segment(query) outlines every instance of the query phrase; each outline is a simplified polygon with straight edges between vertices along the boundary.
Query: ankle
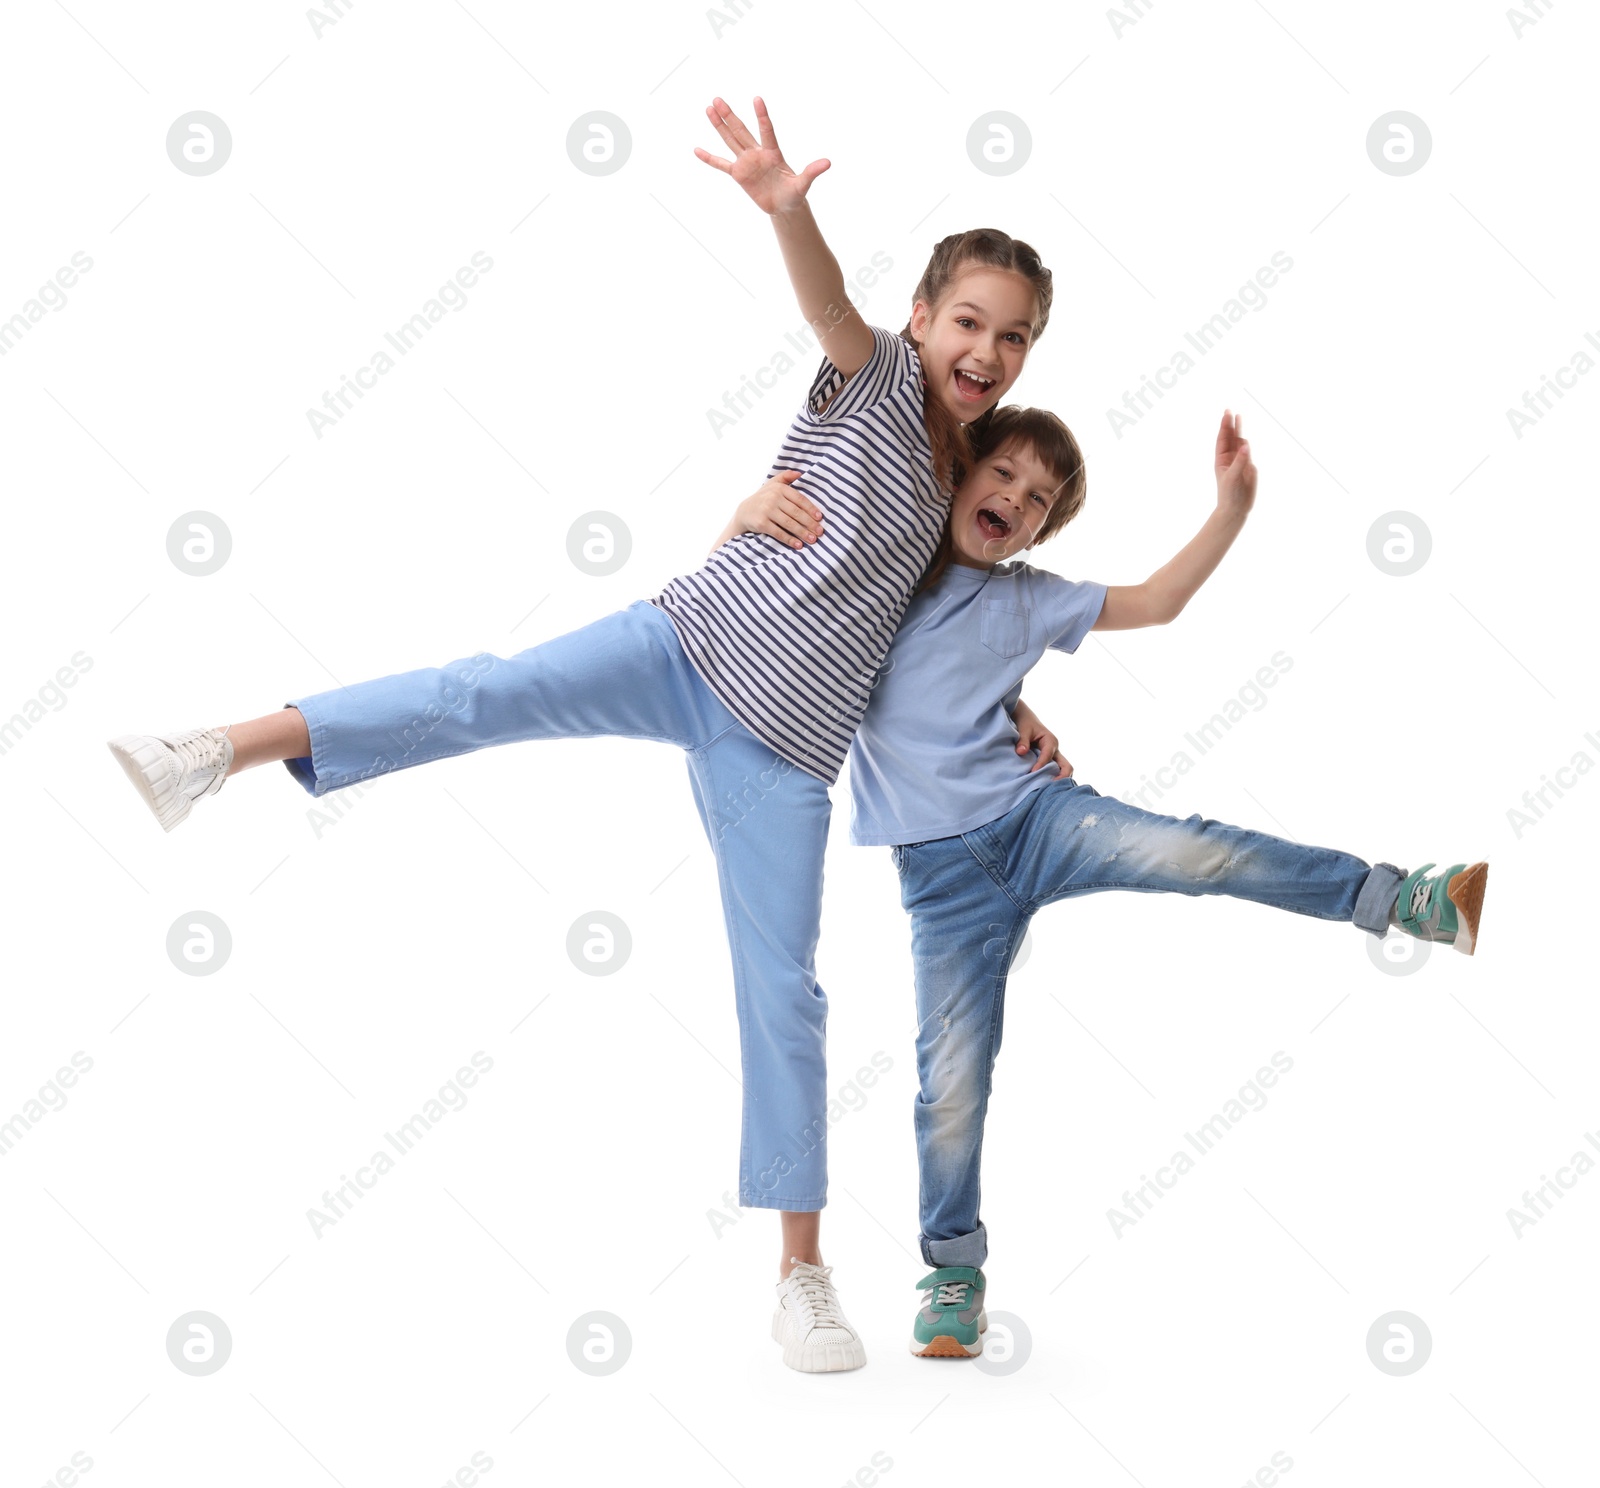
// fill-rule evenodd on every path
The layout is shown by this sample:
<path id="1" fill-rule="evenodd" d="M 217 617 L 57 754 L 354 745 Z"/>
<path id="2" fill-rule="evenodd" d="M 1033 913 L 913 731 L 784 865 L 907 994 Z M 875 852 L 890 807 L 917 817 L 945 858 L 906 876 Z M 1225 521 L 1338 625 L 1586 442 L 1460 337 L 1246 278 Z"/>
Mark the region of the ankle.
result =
<path id="1" fill-rule="evenodd" d="M 792 1250 L 780 1263 L 778 1270 L 779 1281 L 785 1280 L 791 1273 L 796 1262 L 814 1265 L 819 1267 L 824 1264 L 819 1249 L 812 1247 L 800 1247 Z"/>

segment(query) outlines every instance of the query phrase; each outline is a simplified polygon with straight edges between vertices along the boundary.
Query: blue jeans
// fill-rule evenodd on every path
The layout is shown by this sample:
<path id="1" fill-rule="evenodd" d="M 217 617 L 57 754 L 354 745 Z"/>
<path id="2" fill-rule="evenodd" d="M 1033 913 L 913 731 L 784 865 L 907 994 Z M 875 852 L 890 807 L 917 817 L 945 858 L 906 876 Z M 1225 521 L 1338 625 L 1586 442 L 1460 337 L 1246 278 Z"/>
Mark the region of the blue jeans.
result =
<path id="1" fill-rule="evenodd" d="M 1115 890 L 1230 896 L 1383 934 L 1404 873 L 1387 863 L 1374 866 L 1343 852 L 1307 846 L 1195 816 L 1181 819 L 1153 814 L 1069 779 L 1035 790 L 1004 817 L 962 835 L 893 848 L 905 908 L 911 917 L 918 1023 L 916 1044 L 920 1089 L 915 1108 L 923 1259 L 933 1266 L 985 1264 L 988 1234 L 979 1217 L 981 1146 L 995 1057 L 1001 1043 L 1006 976 L 1031 918 L 1040 907 L 1074 895 Z"/>
<path id="2" fill-rule="evenodd" d="M 813 1212 L 826 1205 L 826 997 L 815 976 L 824 858 L 831 807 L 828 784 L 780 758 L 739 723 L 704 682 L 684 652 L 670 618 L 644 601 L 506 659 L 484 653 L 439 668 L 412 671 L 291 701 L 307 721 L 312 757 L 284 763 L 314 797 L 396 770 L 491 746 L 538 739 L 616 736 L 661 740 L 684 749 L 697 806 L 715 857 L 733 968 L 744 1089 L 738 1200 L 742 1206 Z"/>

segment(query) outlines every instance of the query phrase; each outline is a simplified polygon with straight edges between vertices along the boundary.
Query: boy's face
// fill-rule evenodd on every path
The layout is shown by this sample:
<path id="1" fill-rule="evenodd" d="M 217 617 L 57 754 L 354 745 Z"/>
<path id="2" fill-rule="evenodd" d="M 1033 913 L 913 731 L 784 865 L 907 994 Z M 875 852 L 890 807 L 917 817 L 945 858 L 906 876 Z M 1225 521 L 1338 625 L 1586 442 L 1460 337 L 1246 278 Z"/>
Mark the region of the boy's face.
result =
<path id="1" fill-rule="evenodd" d="M 979 461 L 954 495 L 950 517 L 953 561 L 971 567 L 988 568 L 1031 546 L 1057 497 L 1059 484 L 1031 450 L 1024 447 L 1003 447 Z"/>
<path id="2" fill-rule="evenodd" d="M 976 266 L 967 268 L 950 283 L 936 312 L 919 300 L 914 307 L 910 326 L 921 345 L 921 358 L 929 396 L 938 396 L 959 422 L 967 424 L 998 404 L 1020 374 L 1033 339 L 1032 323 L 1039 302 L 1031 282 L 1016 272 Z"/>

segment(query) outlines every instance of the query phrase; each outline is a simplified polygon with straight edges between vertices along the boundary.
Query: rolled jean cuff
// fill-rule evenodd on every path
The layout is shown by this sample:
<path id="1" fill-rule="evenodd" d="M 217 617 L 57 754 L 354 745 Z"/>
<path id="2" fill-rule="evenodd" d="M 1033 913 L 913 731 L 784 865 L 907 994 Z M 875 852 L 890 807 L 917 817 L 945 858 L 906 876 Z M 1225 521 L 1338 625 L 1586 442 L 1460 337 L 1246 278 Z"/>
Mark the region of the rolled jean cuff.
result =
<path id="1" fill-rule="evenodd" d="M 1353 916 L 1353 923 L 1359 928 L 1380 937 L 1386 936 L 1389 926 L 1390 912 L 1397 900 L 1399 886 L 1405 876 L 1402 870 L 1389 863 L 1380 863 L 1373 866 L 1359 892 Z"/>
<path id="2" fill-rule="evenodd" d="M 987 1230 L 980 1220 L 977 1230 L 967 1235 L 951 1239 L 934 1240 L 924 1235 L 920 1240 L 922 1255 L 925 1262 L 933 1267 L 954 1266 L 980 1267 L 987 1262 Z"/>

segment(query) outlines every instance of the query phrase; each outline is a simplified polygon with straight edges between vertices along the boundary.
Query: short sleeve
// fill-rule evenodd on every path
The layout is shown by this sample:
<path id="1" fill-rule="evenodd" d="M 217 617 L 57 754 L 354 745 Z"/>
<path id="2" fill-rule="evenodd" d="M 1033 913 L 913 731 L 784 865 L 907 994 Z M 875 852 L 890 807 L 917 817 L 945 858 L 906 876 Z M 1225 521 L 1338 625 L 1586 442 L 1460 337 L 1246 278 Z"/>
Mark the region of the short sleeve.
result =
<path id="1" fill-rule="evenodd" d="M 920 361 L 914 347 L 898 334 L 876 326 L 870 327 L 874 340 L 874 349 L 866 364 L 848 379 L 825 355 L 809 392 L 801 418 L 810 423 L 833 423 L 868 409 L 884 401 L 905 387 L 914 378 L 920 383 Z"/>
<path id="2" fill-rule="evenodd" d="M 1070 653 L 1075 652 L 1100 616 L 1106 594 L 1106 585 L 1091 581 L 1072 581 L 1053 575 L 1038 575 L 1046 579 L 1045 602 L 1040 606 L 1049 639 L 1048 648 Z"/>

